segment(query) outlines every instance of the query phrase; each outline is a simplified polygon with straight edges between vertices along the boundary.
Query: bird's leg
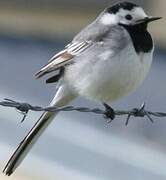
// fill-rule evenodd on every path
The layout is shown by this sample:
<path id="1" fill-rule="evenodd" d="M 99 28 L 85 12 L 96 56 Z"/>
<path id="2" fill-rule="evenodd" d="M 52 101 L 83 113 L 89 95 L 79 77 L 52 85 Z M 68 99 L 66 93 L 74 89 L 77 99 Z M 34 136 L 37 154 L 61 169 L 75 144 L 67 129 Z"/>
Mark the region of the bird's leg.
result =
<path id="1" fill-rule="evenodd" d="M 106 118 L 110 120 L 108 121 L 109 123 L 113 121 L 115 117 L 115 112 L 113 108 L 107 104 L 105 103 L 103 103 L 104 107 L 105 107 L 105 111 L 104 118 Z"/>

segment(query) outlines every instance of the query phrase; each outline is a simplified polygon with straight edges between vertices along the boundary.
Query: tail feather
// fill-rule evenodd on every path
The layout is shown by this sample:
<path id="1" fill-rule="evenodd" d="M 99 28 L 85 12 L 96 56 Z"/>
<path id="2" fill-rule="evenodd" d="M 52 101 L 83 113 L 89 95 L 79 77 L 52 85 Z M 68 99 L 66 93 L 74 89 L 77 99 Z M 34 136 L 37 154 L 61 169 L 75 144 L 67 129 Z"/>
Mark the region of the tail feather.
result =
<path id="1" fill-rule="evenodd" d="M 3 171 L 6 175 L 10 176 L 18 165 L 19 165 L 29 151 L 30 149 L 33 145 L 38 139 L 44 130 L 48 125 L 52 119 L 53 118 L 53 113 L 49 113 L 45 112 L 47 113 L 43 113 L 39 120 L 36 123 L 29 132 L 23 140 L 19 145 L 9 160 L 5 167 Z M 49 117 L 51 117 L 52 115 L 52 118 Z"/>
<path id="2" fill-rule="evenodd" d="M 27 154 L 44 131 L 52 121 L 57 114 L 57 112 L 44 112 L 39 119 L 32 128 L 19 145 L 7 163 L 3 171 L 6 175 L 10 176 L 23 160 Z M 55 96 L 51 104 L 51 105 L 58 106 L 63 106 L 67 104 L 76 97 L 74 95 L 63 86 L 64 87 L 60 87 Z"/>
<path id="3" fill-rule="evenodd" d="M 35 74 L 36 79 L 38 79 L 42 77 L 43 76 L 49 72 L 41 70 Z"/>

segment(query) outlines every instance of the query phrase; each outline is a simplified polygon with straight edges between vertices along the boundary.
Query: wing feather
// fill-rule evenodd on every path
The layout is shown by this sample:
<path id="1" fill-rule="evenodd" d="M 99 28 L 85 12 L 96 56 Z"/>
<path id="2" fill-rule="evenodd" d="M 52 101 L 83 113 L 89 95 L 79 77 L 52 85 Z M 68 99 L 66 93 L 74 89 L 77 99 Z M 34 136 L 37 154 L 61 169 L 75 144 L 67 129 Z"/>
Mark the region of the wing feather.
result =
<path id="1" fill-rule="evenodd" d="M 84 51 L 92 45 L 92 42 L 90 41 L 85 41 L 83 42 L 74 42 L 66 46 L 65 49 L 56 54 L 49 60 L 48 64 L 43 67 L 40 71 L 35 74 L 36 78 L 39 78 L 50 72 L 55 71 L 64 66 L 70 63 L 74 57 L 79 55 L 80 53 Z"/>

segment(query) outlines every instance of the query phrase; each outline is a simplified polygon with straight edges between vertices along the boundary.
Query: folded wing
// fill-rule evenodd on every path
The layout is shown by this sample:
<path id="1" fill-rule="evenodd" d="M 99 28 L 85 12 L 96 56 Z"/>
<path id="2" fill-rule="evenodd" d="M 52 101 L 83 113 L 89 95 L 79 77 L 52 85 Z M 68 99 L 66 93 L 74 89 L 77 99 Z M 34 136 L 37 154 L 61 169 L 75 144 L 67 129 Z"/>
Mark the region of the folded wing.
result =
<path id="1" fill-rule="evenodd" d="M 77 56 L 88 48 L 92 45 L 92 42 L 90 41 L 86 41 L 82 42 L 74 42 L 66 46 L 65 49 L 56 54 L 49 60 L 48 64 L 43 67 L 40 71 L 35 74 L 36 78 L 39 78 L 50 72 L 55 71 L 66 65 L 70 64 L 75 56 Z"/>

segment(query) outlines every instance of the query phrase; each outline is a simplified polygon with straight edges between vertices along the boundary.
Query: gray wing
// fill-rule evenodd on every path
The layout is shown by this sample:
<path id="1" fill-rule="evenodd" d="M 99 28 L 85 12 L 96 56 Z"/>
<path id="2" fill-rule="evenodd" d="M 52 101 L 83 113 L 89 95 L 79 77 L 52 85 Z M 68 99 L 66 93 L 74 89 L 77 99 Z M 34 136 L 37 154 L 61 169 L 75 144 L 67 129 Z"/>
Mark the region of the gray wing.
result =
<path id="1" fill-rule="evenodd" d="M 39 78 L 46 74 L 50 72 L 55 71 L 68 64 L 72 63 L 74 57 L 77 56 L 78 56 L 97 41 L 106 31 L 106 29 L 100 26 L 95 21 L 89 25 L 82 30 L 81 32 L 76 35 L 71 43 L 65 47 L 65 49 L 56 54 L 49 60 L 48 64 L 43 67 L 40 71 L 35 74 L 36 78 Z"/>
<path id="2" fill-rule="evenodd" d="M 40 71 L 35 74 L 36 78 L 39 78 L 50 72 L 55 71 L 66 65 L 71 63 L 72 59 L 76 56 L 77 56 L 82 52 L 84 51 L 93 44 L 91 41 L 83 41 L 81 42 L 74 42 L 66 46 L 65 49 L 56 54 L 49 60 L 48 64 L 43 67 Z"/>
<path id="3" fill-rule="evenodd" d="M 46 74 L 56 70 L 60 69 L 66 65 L 67 65 L 73 62 L 74 57 L 80 56 L 86 49 L 89 54 L 88 49 L 93 52 L 93 48 L 89 48 L 92 46 L 96 48 L 95 46 L 99 47 L 101 51 L 103 49 L 110 49 L 117 53 L 119 51 L 125 47 L 127 41 L 126 40 L 125 32 L 122 28 L 117 26 L 113 27 L 107 27 L 99 26 L 99 24 L 95 22 L 94 22 L 88 26 L 84 29 L 73 39 L 72 43 L 66 46 L 65 49 L 56 54 L 49 60 L 48 64 L 43 67 L 40 71 L 35 74 L 36 78 L 39 78 Z"/>

